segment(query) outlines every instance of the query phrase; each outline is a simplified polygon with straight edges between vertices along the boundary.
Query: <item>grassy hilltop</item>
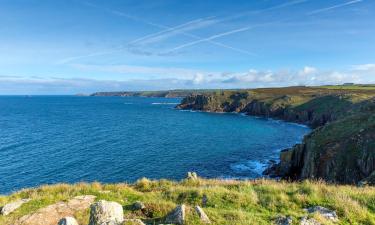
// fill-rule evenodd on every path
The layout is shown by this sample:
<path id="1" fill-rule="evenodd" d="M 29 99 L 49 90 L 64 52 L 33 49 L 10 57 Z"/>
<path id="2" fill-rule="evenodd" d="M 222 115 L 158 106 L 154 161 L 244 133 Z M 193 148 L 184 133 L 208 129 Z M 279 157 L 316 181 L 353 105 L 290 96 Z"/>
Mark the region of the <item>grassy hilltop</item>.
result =
<path id="1" fill-rule="evenodd" d="M 253 115 L 276 118 L 288 121 L 306 124 L 314 128 L 313 132 L 305 137 L 303 143 L 281 153 L 281 163 L 274 166 L 272 170 L 268 171 L 269 175 L 298 179 L 316 179 L 320 178 L 328 181 L 353 184 L 360 182 L 375 184 L 375 90 L 373 85 L 345 85 L 343 86 L 298 87 L 253 89 L 249 90 L 232 90 L 214 91 L 210 93 L 191 95 L 183 99 L 178 108 L 216 112 L 239 112 Z"/>
<path id="2" fill-rule="evenodd" d="M 363 187 L 331 185 L 320 182 L 312 182 L 306 181 L 299 183 L 279 182 L 271 180 L 240 181 L 226 180 L 206 180 L 202 179 L 192 180 L 187 179 L 180 182 L 174 182 L 166 180 L 153 181 L 142 179 L 133 184 L 106 184 L 94 183 L 90 184 L 82 183 L 73 185 L 61 184 L 20 191 L 9 196 L 0 196 L 0 206 L 15 199 L 24 198 L 31 198 L 32 200 L 24 205 L 14 213 L 7 216 L 0 216 L 0 224 L 12 224 L 19 218 L 24 215 L 35 212 L 39 209 L 60 201 L 66 201 L 78 195 L 97 195 L 97 200 L 102 199 L 119 202 L 123 207 L 126 218 L 136 218 L 141 219 L 147 224 L 155 224 L 162 223 L 166 215 L 178 204 L 186 204 L 187 208 L 186 224 L 201 224 L 193 209 L 194 205 L 200 205 L 214 224 L 241 224 L 245 225 L 252 224 L 266 225 L 273 223 L 277 217 L 282 215 L 291 216 L 294 224 L 299 224 L 300 219 L 307 214 L 303 209 L 312 206 L 320 205 L 336 211 L 339 219 L 338 224 L 375 224 L 375 187 Z M 74 215 L 81 224 L 88 224 L 89 211 L 87 210 Z M 142 201 L 147 208 L 142 211 L 136 211 L 132 209 L 132 204 L 137 200 Z M 308 215 L 325 224 L 333 224 L 317 214 Z M 201 203 L 204 195 L 207 199 L 205 206 Z"/>

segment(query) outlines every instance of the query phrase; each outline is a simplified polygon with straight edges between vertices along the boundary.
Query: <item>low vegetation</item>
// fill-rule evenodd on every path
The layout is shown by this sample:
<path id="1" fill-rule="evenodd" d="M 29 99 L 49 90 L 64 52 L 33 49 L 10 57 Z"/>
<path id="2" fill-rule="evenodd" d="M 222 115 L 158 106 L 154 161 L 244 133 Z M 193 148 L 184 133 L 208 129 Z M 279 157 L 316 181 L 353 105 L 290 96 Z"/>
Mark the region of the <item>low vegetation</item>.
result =
<path id="1" fill-rule="evenodd" d="M 78 195 L 96 195 L 98 200 L 116 201 L 124 207 L 125 218 L 139 218 L 148 224 L 157 224 L 163 221 L 164 217 L 178 204 L 185 204 L 187 208 L 186 224 L 200 224 L 199 218 L 194 212 L 194 206 L 199 205 L 203 208 L 213 224 L 272 224 L 278 216 L 291 216 L 294 224 L 299 224 L 300 219 L 306 215 L 304 208 L 318 205 L 336 211 L 339 218 L 338 224 L 375 224 L 375 187 L 360 187 L 345 185 L 332 185 L 321 182 L 312 182 L 308 181 L 298 182 L 292 182 L 269 180 L 238 181 L 230 180 L 211 180 L 199 179 L 176 182 L 167 180 L 151 181 L 144 178 L 133 184 L 119 184 L 81 183 L 72 185 L 62 184 L 38 187 L 40 188 L 22 190 L 8 196 L 0 196 L 0 205 L 22 198 L 29 198 L 33 199 L 8 216 L 0 216 L 0 224 L 11 224 L 22 216 L 34 212 L 38 209 L 60 201 L 66 201 Z M 89 211 L 74 215 L 82 225 L 88 223 Z M 132 205 L 135 201 L 141 201 L 146 205 L 146 210 L 140 211 L 134 211 Z M 324 224 L 333 224 L 318 215 L 309 215 Z"/>

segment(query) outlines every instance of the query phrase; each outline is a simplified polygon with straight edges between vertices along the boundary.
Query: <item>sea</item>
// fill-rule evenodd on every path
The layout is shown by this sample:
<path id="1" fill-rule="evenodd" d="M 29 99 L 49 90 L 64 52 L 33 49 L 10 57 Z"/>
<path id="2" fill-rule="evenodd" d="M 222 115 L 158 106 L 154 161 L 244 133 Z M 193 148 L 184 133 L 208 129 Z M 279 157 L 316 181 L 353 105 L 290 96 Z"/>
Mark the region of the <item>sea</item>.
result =
<path id="1" fill-rule="evenodd" d="M 301 142 L 304 135 L 311 131 L 308 127 L 297 124 L 234 113 L 214 113 L 178 110 L 174 107 L 182 100 L 178 98 L 112 97 L 60 96 L 0 96 L 0 194 L 7 194 L 25 188 L 35 187 L 46 184 L 84 182 L 96 181 L 105 183 L 122 182 L 133 182 L 144 177 L 151 179 L 167 179 L 180 180 L 186 177 L 187 172 L 192 171 L 205 178 L 240 179 L 251 179 L 260 177 L 270 160 L 278 160 L 279 152 Z"/>

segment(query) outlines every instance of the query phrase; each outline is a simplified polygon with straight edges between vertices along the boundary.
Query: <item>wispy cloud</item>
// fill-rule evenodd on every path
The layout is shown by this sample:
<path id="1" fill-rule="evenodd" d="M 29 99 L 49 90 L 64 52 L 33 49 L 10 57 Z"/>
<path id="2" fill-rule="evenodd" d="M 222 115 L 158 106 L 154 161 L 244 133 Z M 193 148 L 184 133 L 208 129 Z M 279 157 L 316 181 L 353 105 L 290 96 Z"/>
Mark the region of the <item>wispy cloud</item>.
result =
<path id="1" fill-rule="evenodd" d="M 313 15 L 321 13 L 335 9 L 351 5 L 362 2 L 364 0 L 353 0 L 345 3 L 334 5 L 329 7 L 323 8 L 316 10 L 313 11 L 307 14 L 308 15 Z"/>

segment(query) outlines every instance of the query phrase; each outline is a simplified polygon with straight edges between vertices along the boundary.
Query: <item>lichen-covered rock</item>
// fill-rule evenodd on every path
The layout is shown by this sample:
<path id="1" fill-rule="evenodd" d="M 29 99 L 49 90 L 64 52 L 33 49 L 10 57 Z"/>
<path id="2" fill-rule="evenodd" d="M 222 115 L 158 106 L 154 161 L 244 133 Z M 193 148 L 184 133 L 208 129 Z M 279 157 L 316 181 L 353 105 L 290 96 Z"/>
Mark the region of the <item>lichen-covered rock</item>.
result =
<path id="1" fill-rule="evenodd" d="M 94 201 L 96 197 L 91 195 L 86 195 L 84 196 L 79 196 L 75 197 L 67 202 L 59 202 L 40 209 L 33 213 L 22 217 L 13 224 L 16 225 L 57 225 L 60 219 L 68 216 L 72 216 L 79 211 L 83 211 L 89 208 Z"/>
<path id="2" fill-rule="evenodd" d="M 276 218 L 275 223 L 277 225 L 292 225 L 292 218 L 289 216 L 278 216 L 280 217 Z"/>
<path id="3" fill-rule="evenodd" d="M 143 202 L 139 201 L 136 201 L 132 206 L 133 210 L 142 210 L 146 208 L 146 207 Z"/>
<path id="4" fill-rule="evenodd" d="M 178 224 L 180 225 L 184 224 L 185 220 L 185 205 L 184 204 L 177 206 L 175 209 L 168 214 L 165 220 L 166 223 Z"/>
<path id="5" fill-rule="evenodd" d="M 335 211 L 331 210 L 328 209 L 320 206 L 315 206 L 307 209 L 305 210 L 309 213 L 317 213 L 319 214 L 328 220 L 330 220 L 334 222 L 336 222 L 338 221 L 338 217 Z"/>
<path id="6" fill-rule="evenodd" d="M 100 200 L 90 206 L 90 216 L 89 225 L 100 225 L 119 224 L 123 222 L 124 220 L 123 208 L 122 207 L 119 203 L 115 202 L 111 202 L 103 200 Z"/>
<path id="7" fill-rule="evenodd" d="M 320 223 L 313 218 L 310 218 L 310 219 L 306 217 L 303 217 L 300 222 L 300 225 L 321 225 Z"/>
<path id="8" fill-rule="evenodd" d="M 8 215 L 20 207 L 25 203 L 29 202 L 32 199 L 21 199 L 16 201 L 15 201 L 7 204 L 2 207 L 1 210 L 0 214 L 5 215 L 5 216 Z"/>
<path id="9" fill-rule="evenodd" d="M 198 177 L 197 173 L 193 172 L 188 172 L 187 175 L 187 179 L 194 180 L 198 179 Z"/>
<path id="10" fill-rule="evenodd" d="M 196 205 L 195 209 L 197 213 L 200 218 L 201 222 L 206 224 L 210 224 L 211 222 L 209 218 L 206 214 L 201 207 L 197 206 Z"/>
<path id="11" fill-rule="evenodd" d="M 66 218 L 62 218 L 59 222 L 58 225 L 78 225 L 78 223 L 75 218 L 71 217 L 64 217 Z"/>

